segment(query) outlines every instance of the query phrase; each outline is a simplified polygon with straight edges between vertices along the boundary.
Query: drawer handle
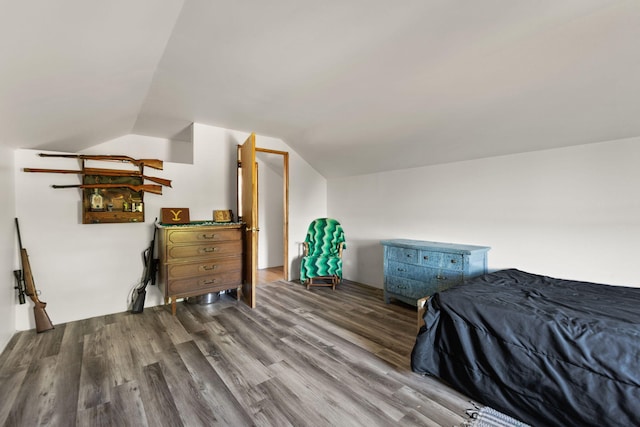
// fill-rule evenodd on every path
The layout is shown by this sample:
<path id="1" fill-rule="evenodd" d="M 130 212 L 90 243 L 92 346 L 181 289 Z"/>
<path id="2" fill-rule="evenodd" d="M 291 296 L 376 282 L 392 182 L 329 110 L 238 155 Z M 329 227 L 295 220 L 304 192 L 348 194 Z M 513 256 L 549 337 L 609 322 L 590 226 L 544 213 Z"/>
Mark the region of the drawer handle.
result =
<path id="1" fill-rule="evenodd" d="M 208 285 L 213 284 L 218 280 L 216 279 L 209 279 L 211 280 L 206 280 L 202 281 L 203 286 L 204 285 Z"/>
<path id="2" fill-rule="evenodd" d="M 454 264 L 458 263 L 457 262 L 457 260 L 453 259 L 451 259 L 451 263 Z"/>
<path id="3" fill-rule="evenodd" d="M 404 272 L 408 270 L 401 268 L 397 268 L 398 273 L 399 272 Z"/>
<path id="4" fill-rule="evenodd" d="M 218 248 L 216 247 L 210 247 L 206 248 L 203 248 L 202 251 L 205 252 L 209 253 L 210 252 L 214 252 L 218 250 Z"/>
<path id="5" fill-rule="evenodd" d="M 407 254 L 407 256 L 406 254 L 407 258 L 412 258 L 412 254 Z"/>
<path id="6" fill-rule="evenodd" d="M 216 234 L 212 234 L 208 235 L 206 234 L 202 234 L 202 238 L 205 239 L 214 239 L 218 237 L 218 235 Z"/>
<path id="7" fill-rule="evenodd" d="M 424 256 L 423 258 L 424 260 L 428 260 L 430 258 L 428 256 Z"/>
<path id="8" fill-rule="evenodd" d="M 217 265 L 213 265 L 207 266 L 206 265 L 202 267 L 203 269 L 204 270 L 209 271 L 213 270 L 217 268 Z"/>
<path id="9" fill-rule="evenodd" d="M 439 280 L 447 280 L 447 277 L 438 275 L 437 277 L 436 275 L 436 279 Z"/>

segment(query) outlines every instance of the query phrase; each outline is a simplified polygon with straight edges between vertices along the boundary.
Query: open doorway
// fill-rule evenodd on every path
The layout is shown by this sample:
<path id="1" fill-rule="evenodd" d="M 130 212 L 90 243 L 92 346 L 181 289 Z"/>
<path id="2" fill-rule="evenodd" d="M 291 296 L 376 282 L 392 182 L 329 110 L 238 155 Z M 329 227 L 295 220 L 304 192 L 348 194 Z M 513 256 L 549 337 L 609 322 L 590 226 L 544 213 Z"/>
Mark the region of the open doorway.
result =
<path id="1" fill-rule="evenodd" d="M 258 222 L 260 229 L 258 239 L 258 261 L 257 284 L 267 283 L 279 280 L 289 280 L 288 245 L 288 153 L 284 152 L 256 147 L 256 152 L 258 196 Z"/>

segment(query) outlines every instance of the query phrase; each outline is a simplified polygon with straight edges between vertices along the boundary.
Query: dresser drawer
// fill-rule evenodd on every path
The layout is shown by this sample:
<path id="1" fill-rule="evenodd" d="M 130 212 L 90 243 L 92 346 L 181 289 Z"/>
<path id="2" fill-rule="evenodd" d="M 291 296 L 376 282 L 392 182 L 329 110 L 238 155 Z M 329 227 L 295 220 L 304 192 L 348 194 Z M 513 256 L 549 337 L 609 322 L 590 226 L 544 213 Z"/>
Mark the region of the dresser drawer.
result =
<path id="1" fill-rule="evenodd" d="M 177 297 L 192 295 L 200 295 L 205 293 L 228 289 L 235 285 L 240 286 L 242 278 L 242 271 L 237 271 L 203 277 L 191 278 L 179 280 L 170 280 L 168 287 L 168 294 Z"/>
<path id="2" fill-rule="evenodd" d="M 240 229 L 234 229 L 214 230 L 208 229 L 200 230 L 183 228 L 185 229 L 178 229 L 167 231 L 167 242 L 174 244 L 194 243 L 211 242 L 215 242 L 231 240 L 241 240 L 242 237 Z"/>
<path id="3" fill-rule="evenodd" d="M 451 270 L 440 269 L 430 280 L 430 284 L 432 288 L 436 291 L 441 291 L 455 285 L 462 283 L 464 279 L 464 276 L 462 272 L 450 271 Z"/>
<path id="4" fill-rule="evenodd" d="M 228 259 L 210 260 L 194 263 L 177 263 L 167 265 L 168 276 L 169 280 L 208 275 L 230 272 L 231 271 L 241 271 L 242 267 L 242 259 L 239 257 Z"/>
<path id="5" fill-rule="evenodd" d="M 203 258 L 213 258 L 242 254 L 242 241 L 225 241 L 223 242 L 216 242 L 188 245 L 178 245 L 168 247 L 166 253 L 167 261 L 186 259 Z"/>
<path id="6" fill-rule="evenodd" d="M 392 276 L 387 276 L 385 280 L 385 291 L 396 294 L 405 296 L 405 297 L 418 299 L 431 294 L 428 283 L 416 281 L 407 278 Z"/>
<path id="7" fill-rule="evenodd" d="M 384 275 L 389 275 L 398 277 L 402 277 L 425 282 L 431 277 L 435 275 L 436 270 L 425 268 L 419 265 L 411 264 L 395 261 L 389 261 Z"/>
<path id="8" fill-rule="evenodd" d="M 419 263 L 418 256 L 418 250 L 409 248 L 397 247 L 388 247 L 387 251 L 387 259 L 392 260 L 399 261 L 407 263 Z"/>
<path id="9" fill-rule="evenodd" d="M 442 268 L 462 271 L 464 268 L 464 258 L 462 254 L 447 253 L 423 250 L 421 250 L 419 255 L 420 261 L 422 265 L 437 268 Z"/>
<path id="10" fill-rule="evenodd" d="M 450 280 L 447 278 L 433 278 L 426 282 L 421 282 L 405 278 L 390 276 L 388 276 L 385 285 L 385 290 L 388 292 L 398 294 L 410 298 L 418 299 L 426 296 L 430 296 L 438 292 L 440 292 L 457 285 L 461 283 L 461 280 Z"/>

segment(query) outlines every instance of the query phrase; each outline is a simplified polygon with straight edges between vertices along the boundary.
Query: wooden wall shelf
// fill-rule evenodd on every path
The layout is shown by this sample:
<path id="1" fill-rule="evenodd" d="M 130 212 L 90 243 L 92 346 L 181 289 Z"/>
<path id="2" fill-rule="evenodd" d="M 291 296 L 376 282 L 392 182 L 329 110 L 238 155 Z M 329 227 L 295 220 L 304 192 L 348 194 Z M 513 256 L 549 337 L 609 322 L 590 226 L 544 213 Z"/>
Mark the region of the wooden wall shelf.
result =
<path id="1" fill-rule="evenodd" d="M 125 187 L 111 188 L 83 189 L 83 224 L 109 223 L 138 222 L 145 222 L 144 209 L 144 191 L 137 192 Z M 93 175 L 84 175 L 83 180 L 83 184 L 90 184 L 94 185 L 105 184 L 115 184 L 142 185 L 143 181 L 140 177 L 128 177 Z M 102 198 L 102 208 L 98 209 L 92 208 L 92 199 L 96 193 Z"/>

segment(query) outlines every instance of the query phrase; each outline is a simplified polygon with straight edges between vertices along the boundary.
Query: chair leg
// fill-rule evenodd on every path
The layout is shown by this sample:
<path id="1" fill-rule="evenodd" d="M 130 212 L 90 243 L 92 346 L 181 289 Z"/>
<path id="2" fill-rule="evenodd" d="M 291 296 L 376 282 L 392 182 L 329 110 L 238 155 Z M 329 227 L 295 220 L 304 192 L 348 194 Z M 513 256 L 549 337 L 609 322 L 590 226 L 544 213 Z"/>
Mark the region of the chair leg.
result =
<path id="1" fill-rule="evenodd" d="M 334 291 L 336 286 L 338 277 L 335 275 L 330 276 L 321 276 L 313 277 L 309 278 L 306 284 L 308 290 L 312 286 L 317 286 L 332 287 Z M 314 280 L 320 281 L 315 283 Z"/>

